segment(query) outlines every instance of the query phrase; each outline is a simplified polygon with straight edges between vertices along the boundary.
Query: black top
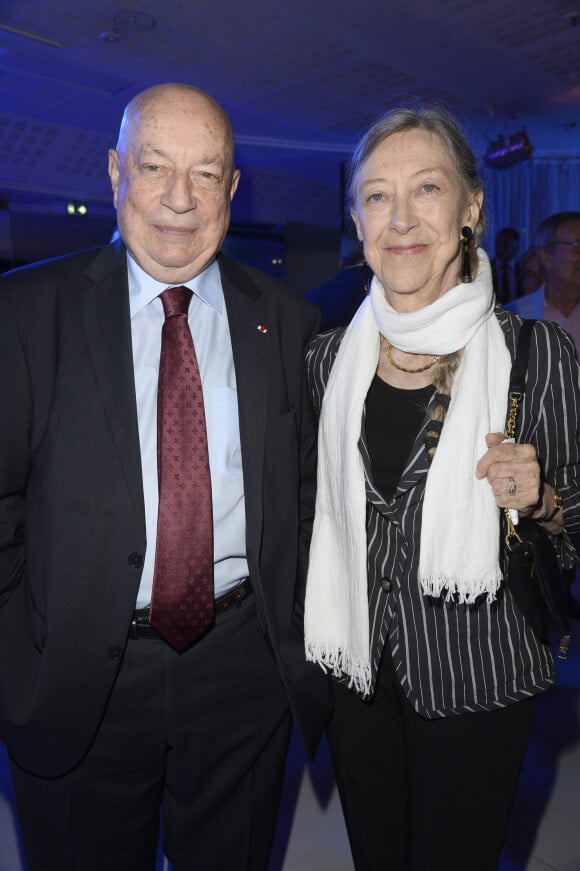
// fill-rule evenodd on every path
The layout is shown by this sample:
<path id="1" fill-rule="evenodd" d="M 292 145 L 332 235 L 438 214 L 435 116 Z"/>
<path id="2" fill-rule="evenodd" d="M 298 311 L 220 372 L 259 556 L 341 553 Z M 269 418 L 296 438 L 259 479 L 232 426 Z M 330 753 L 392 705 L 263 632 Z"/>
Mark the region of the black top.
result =
<path id="1" fill-rule="evenodd" d="M 394 492 L 406 466 L 413 443 L 423 423 L 427 406 L 435 390 L 432 384 L 413 390 L 394 387 L 375 375 L 367 394 L 365 424 L 366 438 L 371 464 L 373 483 L 386 501 Z"/>

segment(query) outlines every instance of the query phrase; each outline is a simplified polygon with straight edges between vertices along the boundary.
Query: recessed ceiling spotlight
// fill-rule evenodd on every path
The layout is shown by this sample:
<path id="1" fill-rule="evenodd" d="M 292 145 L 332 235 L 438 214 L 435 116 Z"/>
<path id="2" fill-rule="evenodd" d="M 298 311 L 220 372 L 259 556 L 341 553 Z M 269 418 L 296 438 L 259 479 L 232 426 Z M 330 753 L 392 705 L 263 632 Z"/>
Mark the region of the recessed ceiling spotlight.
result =
<path id="1" fill-rule="evenodd" d="M 580 19 L 580 11 L 576 11 L 568 13 L 563 17 L 568 21 L 570 27 L 576 27 L 579 19 Z"/>
<path id="2" fill-rule="evenodd" d="M 129 32 L 143 32 L 153 29 L 157 23 L 156 19 L 152 15 L 139 11 L 128 10 L 120 12 L 114 16 L 113 21 L 115 25 L 119 30 Z"/>

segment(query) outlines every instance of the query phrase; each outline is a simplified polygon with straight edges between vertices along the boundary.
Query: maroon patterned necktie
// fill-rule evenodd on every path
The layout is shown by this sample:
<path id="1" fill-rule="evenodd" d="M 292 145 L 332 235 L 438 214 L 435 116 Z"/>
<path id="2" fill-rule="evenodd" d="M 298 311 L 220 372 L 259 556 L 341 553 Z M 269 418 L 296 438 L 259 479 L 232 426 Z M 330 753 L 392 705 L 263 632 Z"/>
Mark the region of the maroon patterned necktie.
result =
<path id="1" fill-rule="evenodd" d="M 159 503 L 156 552 L 150 618 L 150 624 L 177 651 L 183 651 L 212 625 L 214 615 L 213 554 L 213 527 L 210 473 L 202 385 L 187 314 L 192 292 L 187 286 L 166 289 L 160 296 L 165 314 L 162 336 L 158 388 L 158 457 Z"/>

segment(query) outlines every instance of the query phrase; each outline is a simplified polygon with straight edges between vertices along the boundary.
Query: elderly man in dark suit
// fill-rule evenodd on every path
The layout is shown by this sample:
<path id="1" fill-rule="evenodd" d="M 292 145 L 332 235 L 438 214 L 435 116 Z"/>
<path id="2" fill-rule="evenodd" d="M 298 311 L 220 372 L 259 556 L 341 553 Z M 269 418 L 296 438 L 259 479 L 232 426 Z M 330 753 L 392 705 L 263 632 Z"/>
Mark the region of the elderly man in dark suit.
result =
<path id="1" fill-rule="evenodd" d="M 233 136 L 229 120 L 214 99 L 189 85 L 159 85 L 136 96 L 127 107 L 109 165 L 121 242 L 14 272 L 1 281 L 0 305 L 0 736 L 9 750 L 29 870 L 145 871 L 154 867 L 161 807 L 165 850 L 176 870 L 257 871 L 268 866 L 292 714 L 307 747 L 313 752 L 326 719 L 326 683 L 303 658 L 302 593 L 313 503 L 315 432 L 303 381 L 303 348 L 318 326 L 315 310 L 267 277 L 219 255 L 239 177 L 233 162 Z"/>

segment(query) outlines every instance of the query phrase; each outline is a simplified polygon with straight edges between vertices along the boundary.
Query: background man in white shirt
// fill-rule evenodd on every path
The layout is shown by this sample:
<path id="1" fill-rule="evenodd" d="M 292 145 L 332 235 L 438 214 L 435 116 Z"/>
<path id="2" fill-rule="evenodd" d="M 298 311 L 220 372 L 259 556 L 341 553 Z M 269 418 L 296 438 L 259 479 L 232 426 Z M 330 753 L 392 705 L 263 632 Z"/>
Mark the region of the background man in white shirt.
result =
<path id="1" fill-rule="evenodd" d="M 568 211 L 554 214 L 543 221 L 538 229 L 536 244 L 544 275 L 544 284 L 533 293 L 529 294 L 506 306 L 523 317 L 555 321 L 573 336 L 578 353 L 580 353 L 580 211 Z"/>

